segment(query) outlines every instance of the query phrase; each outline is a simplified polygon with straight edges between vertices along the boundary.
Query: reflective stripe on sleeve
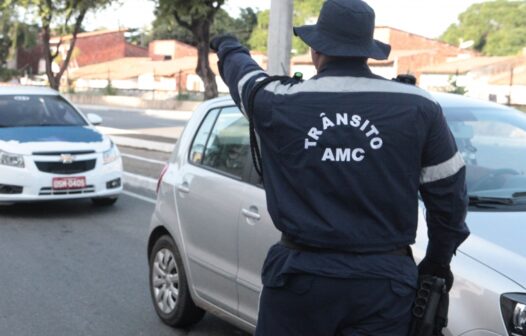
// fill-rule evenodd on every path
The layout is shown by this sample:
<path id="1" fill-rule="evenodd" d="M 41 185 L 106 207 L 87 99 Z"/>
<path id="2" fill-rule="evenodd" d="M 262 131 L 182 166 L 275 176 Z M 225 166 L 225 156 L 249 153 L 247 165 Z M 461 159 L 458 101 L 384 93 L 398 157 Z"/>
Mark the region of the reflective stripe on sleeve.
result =
<path id="1" fill-rule="evenodd" d="M 238 91 L 240 102 L 241 107 L 241 111 L 246 115 L 246 111 L 243 102 L 243 89 L 245 85 L 249 80 L 258 75 L 261 74 L 265 73 L 265 72 L 261 70 L 257 70 L 248 73 L 242 77 L 238 84 Z"/>
<path id="2" fill-rule="evenodd" d="M 420 179 L 420 183 L 423 184 L 432 182 L 447 178 L 452 176 L 459 172 L 465 165 L 464 161 L 461 154 L 458 151 L 453 157 L 446 161 L 437 165 L 428 167 L 422 168 Z"/>

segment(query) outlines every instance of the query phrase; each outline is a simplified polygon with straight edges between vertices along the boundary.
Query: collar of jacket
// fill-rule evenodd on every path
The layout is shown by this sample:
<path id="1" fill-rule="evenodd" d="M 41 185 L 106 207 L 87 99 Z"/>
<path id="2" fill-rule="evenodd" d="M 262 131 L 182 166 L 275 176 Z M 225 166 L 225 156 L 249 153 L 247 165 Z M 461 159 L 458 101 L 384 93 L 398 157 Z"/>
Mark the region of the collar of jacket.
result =
<path id="1" fill-rule="evenodd" d="M 324 65 L 315 77 L 316 78 L 331 76 L 343 76 L 362 77 L 367 77 L 374 78 L 378 77 L 374 75 L 366 63 L 359 61 L 355 61 L 342 59 L 340 60 L 333 60 Z"/>

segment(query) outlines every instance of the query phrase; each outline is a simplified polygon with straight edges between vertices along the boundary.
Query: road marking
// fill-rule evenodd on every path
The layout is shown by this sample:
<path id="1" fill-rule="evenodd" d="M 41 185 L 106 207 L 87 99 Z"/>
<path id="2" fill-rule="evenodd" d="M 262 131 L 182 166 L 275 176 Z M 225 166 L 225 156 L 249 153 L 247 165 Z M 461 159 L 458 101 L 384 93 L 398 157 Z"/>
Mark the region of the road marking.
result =
<path id="1" fill-rule="evenodd" d="M 132 186 L 135 187 L 146 189 L 152 191 L 156 191 L 157 187 L 157 180 L 153 178 L 147 177 L 140 175 L 127 172 L 124 172 L 124 183 Z"/>
<path id="2" fill-rule="evenodd" d="M 136 134 L 140 134 L 140 132 L 136 131 L 137 130 L 123 129 L 110 127 L 102 126 L 96 126 L 97 130 L 106 135 L 117 135 Z"/>
<path id="3" fill-rule="evenodd" d="M 121 156 L 127 158 L 138 160 L 142 161 L 157 164 L 164 165 L 167 163 L 164 161 L 157 160 L 153 159 L 150 159 L 139 156 L 123 153 L 121 151 Z"/>
<path id="4" fill-rule="evenodd" d="M 144 201 L 152 204 L 156 204 L 156 200 L 136 193 L 125 190 L 122 193 L 128 196 Z"/>
<path id="5" fill-rule="evenodd" d="M 174 149 L 175 145 L 171 143 L 160 142 L 133 138 L 123 136 L 119 136 L 111 135 L 111 138 L 117 145 L 122 146 L 132 147 L 142 149 L 153 150 L 163 152 L 171 153 Z"/>
<path id="6" fill-rule="evenodd" d="M 146 115 L 164 119 L 168 119 L 182 121 L 187 121 L 191 119 L 193 112 L 191 111 L 187 111 L 165 110 L 154 110 L 148 109 L 144 111 Z"/>

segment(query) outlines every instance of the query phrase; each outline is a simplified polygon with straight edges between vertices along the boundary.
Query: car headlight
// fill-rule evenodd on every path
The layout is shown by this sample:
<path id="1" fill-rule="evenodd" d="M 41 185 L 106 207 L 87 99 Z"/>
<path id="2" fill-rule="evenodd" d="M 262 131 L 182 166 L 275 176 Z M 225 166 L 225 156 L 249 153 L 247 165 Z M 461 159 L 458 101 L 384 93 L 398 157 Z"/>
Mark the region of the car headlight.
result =
<path id="1" fill-rule="evenodd" d="M 3 165 L 20 168 L 25 168 L 24 159 L 22 155 L 3 152 L 0 151 L 0 164 Z"/>
<path id="2" fill-rule="evenodd" d="M 504 321 L 506 325 L 508 332 L 510 336 L 526 336 L 526 294 L 511 293 L 507 294 L 503 294 L 501 297 L 501 307 Z"/>
<path id="3" fill-rule="evenodd" d="M 116 146 L 113 144 L 112 144 L 110 149 L 104 152 L 103 155 L 103 160 L 104 164 L 108 164 L 117 160 L 119 157 L 120 156 Z"/>

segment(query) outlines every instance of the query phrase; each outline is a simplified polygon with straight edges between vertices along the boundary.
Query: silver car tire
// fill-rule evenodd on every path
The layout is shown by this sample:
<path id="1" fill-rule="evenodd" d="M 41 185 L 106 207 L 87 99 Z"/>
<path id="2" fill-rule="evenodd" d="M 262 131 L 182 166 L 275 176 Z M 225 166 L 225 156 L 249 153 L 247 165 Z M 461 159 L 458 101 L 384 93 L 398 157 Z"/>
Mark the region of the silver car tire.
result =
<path id="1" fill-rule="evenodd" d="M 201 320 L 204 315 L 205 311 L 195 305 L 191 297 L 184 268 L 180 254 L 172 238 L 168 235 L 164 235 L 159 238 L 154 245 L 150 256 L 149 267 L 150 293 L 157 314 L 164 323 L 173 327 L 185 327 L 196 323 Z"/>

